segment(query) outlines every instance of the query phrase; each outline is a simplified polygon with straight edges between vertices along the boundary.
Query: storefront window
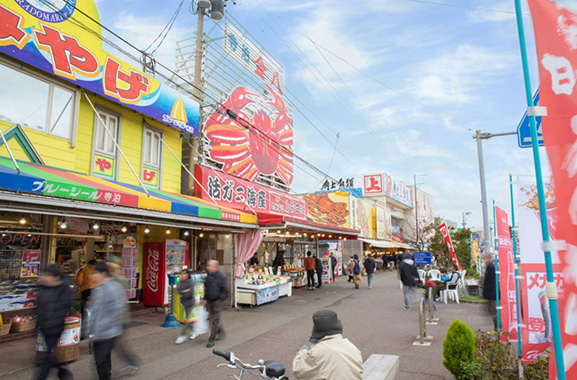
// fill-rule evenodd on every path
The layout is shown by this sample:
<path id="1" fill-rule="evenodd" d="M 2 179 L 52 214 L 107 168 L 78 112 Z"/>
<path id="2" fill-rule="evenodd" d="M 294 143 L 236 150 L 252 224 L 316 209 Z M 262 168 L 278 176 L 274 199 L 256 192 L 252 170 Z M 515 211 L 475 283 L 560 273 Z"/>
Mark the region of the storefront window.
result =
<path id="1" fill-rule="evenodd" d="M 63 87 L 0 64 L 0 104 L 0 121 L 16 124 L 64 138 L 70 138 L 71 134 L 75 102 L 75 93 Z"/>

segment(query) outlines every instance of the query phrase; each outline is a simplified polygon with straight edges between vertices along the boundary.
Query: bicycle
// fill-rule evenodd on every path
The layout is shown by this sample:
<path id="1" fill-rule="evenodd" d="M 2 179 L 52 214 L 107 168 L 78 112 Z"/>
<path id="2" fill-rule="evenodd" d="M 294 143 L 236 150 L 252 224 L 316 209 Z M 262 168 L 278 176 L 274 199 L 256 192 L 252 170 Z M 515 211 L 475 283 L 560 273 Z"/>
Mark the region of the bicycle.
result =
<path id="1" fill-rule="evenodd" d="M 218 368 L 224 366 L 233 369 L 240 369 L 240 373 L 237 375 L 233 374 L 228 376 L 229 378 L 238 380 L 242 379 L 245 373 L 249 373 L 255 377 L 258 377 L 269 380 L 289 380 L 288 377 L 284 376 L 286 370 L 283 364 L 277 361 L 268 361 L 258 360 L 258 365 L 252 365 L 248 363 L 245 363 L 238 359 L 233 352 L 224 352 L 213 348 L 213 354 L 221 357 L 228 361 L 228 363 L 222 363 L 216 366 Z"/>

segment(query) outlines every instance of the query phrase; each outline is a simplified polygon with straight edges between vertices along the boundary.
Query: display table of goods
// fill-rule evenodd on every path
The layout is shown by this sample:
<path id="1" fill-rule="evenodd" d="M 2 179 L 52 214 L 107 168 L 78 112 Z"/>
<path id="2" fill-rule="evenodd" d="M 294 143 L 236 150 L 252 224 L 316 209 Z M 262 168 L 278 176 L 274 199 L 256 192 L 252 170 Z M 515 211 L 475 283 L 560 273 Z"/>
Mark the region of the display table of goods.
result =
<path id="1" fill-rule="evenodd" d="M 274 301 L 283 296 L 292 296 L 292 288 L 291 277 L 284 275 L 268 275 L 261 273 L 246 274 L 244 277 L 236 280 L 237 294 L 237 303 L 255 306 Z"/>
<path id="2" fill-rule="evenodd" d="M 11 281 L 9 280 L 0 282 L 0 312 L 35 307 L 38 288 L 37 287 L 37 278 L 30 278 L 25 280 L 19 280 Z"/>
<path id="3" fill-rule="evenodd" d="M 302 287 L 307 286 L 306 272 L 304 268 L 299 267 L 295 264 L 285 264 L 282 273 L 290 277 L 292 281 L 293 287 L 298 288 Z"/>

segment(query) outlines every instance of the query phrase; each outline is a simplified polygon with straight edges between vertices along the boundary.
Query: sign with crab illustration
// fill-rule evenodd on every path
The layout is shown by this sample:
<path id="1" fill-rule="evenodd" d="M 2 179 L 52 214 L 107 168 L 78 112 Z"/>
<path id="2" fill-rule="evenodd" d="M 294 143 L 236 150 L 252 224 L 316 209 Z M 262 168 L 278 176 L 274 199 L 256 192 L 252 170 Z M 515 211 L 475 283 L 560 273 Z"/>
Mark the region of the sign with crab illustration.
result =
<path id="1" fill-rule="evenodd" d="M 308 207 L 308 216 L 314 221 L 318 223 L 335 226 L 348 228 L 350 227 L 349 216 L 349 195 L 341 193 L 315 193 L 302 196 Z"/>

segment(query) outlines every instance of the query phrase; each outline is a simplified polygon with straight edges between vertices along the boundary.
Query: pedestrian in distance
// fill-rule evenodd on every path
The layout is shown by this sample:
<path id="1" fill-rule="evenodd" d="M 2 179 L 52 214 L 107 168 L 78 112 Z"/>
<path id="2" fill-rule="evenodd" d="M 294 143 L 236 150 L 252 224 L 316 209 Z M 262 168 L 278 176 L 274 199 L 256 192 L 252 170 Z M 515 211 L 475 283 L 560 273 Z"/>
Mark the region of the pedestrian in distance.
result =
<path id="1" fill-rule="evenodd" d="M 184 311 L 184 320 L 188 321 L 192 314 L 195 303 L 194 296 L 194 282 L 191 277 L 191 272 L 187 269 L 183 269 L 180 274 L 180 280 L 178 284 L 177 290 L 180 296 L 180 303 Z M 191 321 L 190 323 L 182 323 L 180 335 L 175 342 L 175 344 L 182 344 L 188 338 L 192 340 L 196 338 L 196 336 L 193 332 L 193 325 Z"/>
<path id="2" fill-rule="evenodd" d="M 315 267 L 317 278 L 317 288 L 319 288 L 322 286 L 322 282 L 323 264 L 319 257 L 316 255 L 314 256 L 315 262 Z"/>
<path id="3" fill-rule="evenodd" d="M 330 255 L 330 262 L 332 270 L 333 275 L 333 279 L 335 278 L 337 273 L 336 274 L 337 260 L 334 256 L 334 253 L 331 252 Z"/>
<path id="4" fill-rule="evenodd" d="M 95 270 L 92 275 L 96 284 L 92 292 L 89 308 L 91 312 L 89 323 L 89 339 L 93 343 L 94 357 L 97 372 L 99 380 L 107 380 L 111 379 L 111 371 L 112 367 L 111 354 L 117 339 L 122 335 L 125 315 L 127 307 L 125 291 L 123 286 L 111 276 L 110 269 L 107 263 L 100 262 L 95 265 Z"/>
<path id="5" fill-rule="evenodd" d="M 345 269 L 345 270 L 348 275 L 348 282 L 353 282 L 354 280 L 352 270 L 352 266 L 354 259 L 352 258 L 350 258 Z"/>
<path id="6" fill-rule="evenodd" d="M 285 263 L 284 255 L 284 251 L 278 251 L 276 255 L 272 265 L 273 267 L 273 271 L 277 271 L 280 266 L 281 270 L 284 267 Z M 278 275 L 282 274 L 279 271 Z"/>
<path id="7" fill-rule="evenodd" d="M 360 284 L 361 280 L 361 274 L 362 270 L 358 255 L 354 253 L 352 261 L 350 261 L 349 272 L 352 273 L 353 278 L 353 282 L 355 286 L 355 289 L 359 289 Z"/>
<path id="8" fill-rule="evenodd" d="M 204 303 L 209 314 L 211 332 L 207 344 L 207 348 L 213 347 L 216 341 L 225 339 L 225 332 L 220 320 L 223 304 L 229 295 L 228 280 L 226 276 L 219 270 L 219 262 L 215 260 L 209 260 L 206 267 L 207 275 L 205 279 L 205 291 L 203 303 Z"/>
<path id="9" fill-rule="evenodd" d="M 90 260 L 85 267 L 81 269 L 78 273 L 76 277 L 76 281 L 80 291 L 81 297 L 80 309 L 82 318 L 86 318 L 84 312 L 89 299 L 90 299 L 91 290 L 95 287 L 94 282 L 91 275 L 94 271 L 94 267 L 96 263 L 96 260 Z"/>
<path id="10" fill-rule="evenodd" d="M 404 304 L 405 303 L 404 310 L 411 310 L 411 305 L 412 301 L 416 296 L 416 287 L 418 283 L 419 279 L 419 275 L 416 267 L 413 260 L 411 258 L 411 254 L 407 252 L 404 256 L 404 258 L 399 267 L 399 271 L 400 279 L 403 285 Z"/>
<path id="11" fill-rule="evenodd" d="M 336 379 L 361 380 L 363 372 L 362 355 L 359 349 L 351 342 L 342 336 L 343 328 L 336 312 L 332 310 L 321 310 L 313 313 L 313 329 L 308 342 L 315 344 L 312 348 L 304 344 L 299 350 L 293 362 L 293 373 L 298 380 Z"/>
<path id="12" fill-rule="evenodd" d="M 484 254 L 485 266 L 485 274 L 483 286 L 483 296 L 487 301 L 487 311 L 493 322 L 494 330 L 498 330 L 497 314 L 496 303 L 496 279 L 495 266 L 493 261 L 494 259 L 492 254 Z"/>
<path id="13" fill-rule="evenodd" d="M 376 263 L 374 259 L 370 256 L 368 256 L 365 260 L 363 264 L 367 274 L 368 285 L 369 289 L 372 289 L 373 280 L 374 276 L 374 273 L 376 269 Z"/>
<path id="14" fill-rule="evenodd" d="M 119 339 L 121 338 L 115 340 L 114 349 L 116 353 L 123 361 L 127 363 L 127 366 L 120 369 L 119 374 L 120 376 L 136 374 L 140 366 L 139 359 L 132 349 L 127 339 Z M 108 266 L 111 277 L 121 285 L 126 292 L 126 280 L 122 273 L 122 261 L 120 257 L 113 255 L 111 255 L 106 262 Z M 123 326 L 123 330 L 124 332 L 129 322 L 128 313 L 128 309 L 124 307 Z"/>
<path id="15" fill-rule="evenodd" d="M 304 261 L 304 264 L 307 276 L 307 285 L 309 290 L 314 290 L 315 287 L 314 274 L 316 267 L 316 262 L 314 258 L 312 256 L 312 252 L 308 251 L 307 256 Z"/>
<path id="16" fill-rule="evenodd" d="M 37 379 L 42 380 L 47 379 L 49 373 L 52 368 L 58 368 L 58 379 L 72 379 L 73 376 L 71 372 L 59 364 L 55 363 L 52 358 L 52 352 L 56 347 L 64 328 L 66 315 L 72 310 L 74 303 L 74 293 L 73 286 L 67 277 L 63 276 L 58 265 L 51 265 L 40 275 L 39 288 L 37 299 L 37 306 L 38 326 L 39 330 L 44 336 L 46 344 L 46 349 L 39 368 Z"/>
<path id="17" fill-rule="evenodd" d="M 388 270 L 389 268 L 389 261 L 386 253 L 382 255 L 383 267 L 383 271 Z"/>

